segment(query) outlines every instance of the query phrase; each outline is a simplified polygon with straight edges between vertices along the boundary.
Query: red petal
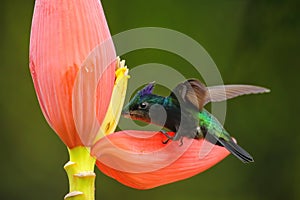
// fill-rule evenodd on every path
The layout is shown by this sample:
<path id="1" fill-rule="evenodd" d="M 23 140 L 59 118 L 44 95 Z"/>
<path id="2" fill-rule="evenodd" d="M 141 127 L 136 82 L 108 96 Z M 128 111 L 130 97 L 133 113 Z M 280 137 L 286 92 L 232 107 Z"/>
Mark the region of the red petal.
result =
<path id="1" fill-rule="evenodd" d="M 190 139 L 184 138 L 183 145 L 180 146 L 180 141 L 170 141 L 166 144 L 161 143 L 166 139 L 161 133 L 137 131 L 122 131 L 110 135 L 97 142 L 92 148 L 92 153 L 97 159 L 97 166 L 102 172 L 127 186 L 139 189 L 147 189 L 188 178 L 204 171 L 224 159 L 229 153 L 225 148 L 213 145 L 203 140 Z"/>
<path id="2" fill-rule="evenodd" d="M 89 134 L 77 127 L 74 122 L 74 115 L 80 112 L 73 113 L 77 108 L 73 109 L 73 92 L 75 81 L 79 71 L 83 67 L 82 63 L 86 60 L 93 50 L 111 37 L 107 25 L 103 10 L 99 0 L 76 0 L 36 0 L 32 24 L 30 44 L 30 68 L 36 91 L 41 107 L 45 117 L 50 125 L 57 133 L 67 146 L 71 148 L 82 144 L 81 139 L 86 143 L 86 138 L 90 138 Z M 115 66 L 114 63 L 108 63 L 112 65 L 97 66 L 100 71 L 101 77 L 97 77 L 93 84 L 100 84 L 94 103 L 94 112 L 98 112 L 97 116 L 102 119 L 108 107 L 113 86 Z M 103 60 L 111 60 L 112 57 L 116 58 L 114 49 L 110 48 L 103 56 L 107 56 Z M 89 86 L 82 85 L 85 89 L 81 95 L 85 95 Z M 87 124 L 88 129 L 93 129 L 92 124 Z M 80 138 L 78 132 L 85 136 Z M 79 119 L 83 116 L 75 115 Z M 92 88 L 97 88 L 97 85 L 93 85 Z"/>

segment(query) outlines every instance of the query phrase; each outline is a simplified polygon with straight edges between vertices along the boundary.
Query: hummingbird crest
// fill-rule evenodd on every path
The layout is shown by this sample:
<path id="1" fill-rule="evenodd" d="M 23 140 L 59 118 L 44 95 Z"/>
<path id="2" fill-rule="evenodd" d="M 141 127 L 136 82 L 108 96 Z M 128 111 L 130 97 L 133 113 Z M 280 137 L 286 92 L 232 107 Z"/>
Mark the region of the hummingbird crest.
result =
<path id="1" fill-rule="evenodd" d="M 152 90 L 153 92 L 155 82 L 153 82 L 155 81 L 151 82 L 147 85 L 141 90 L 139 92 L 140 97 L 142 97 L 146 95 L 152 94 Z"/>

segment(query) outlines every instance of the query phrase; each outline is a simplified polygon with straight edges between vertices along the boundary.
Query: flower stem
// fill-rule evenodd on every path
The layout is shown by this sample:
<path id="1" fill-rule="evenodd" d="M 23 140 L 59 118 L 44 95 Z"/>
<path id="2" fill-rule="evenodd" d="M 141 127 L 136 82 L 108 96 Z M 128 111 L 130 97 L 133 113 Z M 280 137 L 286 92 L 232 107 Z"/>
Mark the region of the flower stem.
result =
<path id="1" fill-rule="evenodd" d="M 69 182 L 69 193 L 63 198 L 69 200 L 94 200 L 95 194 L 94 196 L 95 190 L 95 178 L 96 176 L 94 172 L 95 158 L 90 155 L 90 148 L 79 146 L 68 150 L 69 152 L 70 160 L 65 164 L 64 168 L 68 176 Z"/>

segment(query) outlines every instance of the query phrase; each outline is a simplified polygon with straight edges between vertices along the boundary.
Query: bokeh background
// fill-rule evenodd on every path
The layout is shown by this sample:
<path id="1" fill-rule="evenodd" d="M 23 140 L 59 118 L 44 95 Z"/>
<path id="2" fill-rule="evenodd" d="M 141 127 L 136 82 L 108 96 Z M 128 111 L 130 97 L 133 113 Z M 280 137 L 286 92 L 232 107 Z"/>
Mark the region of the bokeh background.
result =
<path id="1" fill-rule="evenodd" d="M 112 35 L 129 29 L 149 26 L 162 27 L 177 30 L 197 40 L 208 52 L 217 64 L 225 83 L 244 83 L 261 85 L 271 88 L 272 93 L 264 95 L 256 95 L 237 98 L 228 102 L 225 126 L 255 158 L 255 163 L 246 165 L 231 156 L 209 170 L 189 179 L 146 191 L 135 190 L 122 185 L 97 170 L 96 191 L 96 199 L 187 200 L 201 199 L 210 200 L 253 200 L 300 199 L 300 136 L 299 129 L 300 97 L 299 93 L 300 59 L 300 22 L 299 1 L 288 0 L 256 1 L 244 0 L 212 1 L 192 0 L 188 1 L 178 0 L 153 0 L 149 1 L 131 0 L 101 0 Z M 62 199 L 67 192 L 67 177 L 62 167 L 68 159 L 66 147 L 48 126 L 39 107 L 28 68 L 28 51 L 31 20 L 34 4 L 34 0 L 2 0 L 0 16 L 0 56 L 1 60 L 0 75 L 0 126 L 1 130 L 0 145 L 1 166 L 0 199 L 16 200 L 21 199 L 52 199 Z M 154 62 L 168 65 L 181 70 L 189 64 L 177 55 L 157 50 L 145 49 L 132 52 L 122 56 L 130 68 L 146 63 Z M 191 72 L 185 71 L 187 77 L 194 77 Z"/>

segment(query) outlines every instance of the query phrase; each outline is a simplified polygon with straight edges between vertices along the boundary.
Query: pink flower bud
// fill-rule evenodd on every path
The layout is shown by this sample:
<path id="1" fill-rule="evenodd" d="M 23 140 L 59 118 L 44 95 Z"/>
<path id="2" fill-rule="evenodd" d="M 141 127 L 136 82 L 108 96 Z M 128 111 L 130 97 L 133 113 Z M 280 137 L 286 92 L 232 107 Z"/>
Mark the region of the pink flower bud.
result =
<path id="1" fill-rule="evenodd" d="M 30 68 L 35 88 L 42 111 L 47 121 L 66 145 L 70 148 L 81 145 L 91 146 L 103 120 L 111 98 L 115 75 L 115 65 L 116 55 L 102 7 L 99 0 L 36 0 L 32 22 L 31 36 L 30 41 Z"/>

